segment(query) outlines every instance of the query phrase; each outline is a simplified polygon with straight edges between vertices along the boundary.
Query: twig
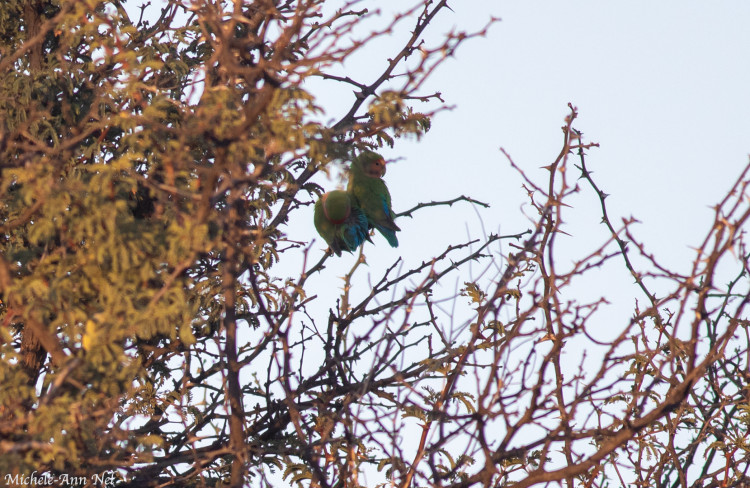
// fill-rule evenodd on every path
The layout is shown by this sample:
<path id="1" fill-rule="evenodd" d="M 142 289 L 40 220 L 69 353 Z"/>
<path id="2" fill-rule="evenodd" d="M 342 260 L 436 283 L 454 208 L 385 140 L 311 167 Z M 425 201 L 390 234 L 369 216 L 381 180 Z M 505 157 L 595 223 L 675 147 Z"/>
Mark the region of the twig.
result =
<path id="1" fill-rule="evenodd" d="M 607 227 L 610 233 L 620 249 L 626 266 L 638 285 L 647 297 L 654 308 L 658 299 L 651 293 L 643 282 L 641 274 L 636 271 L 631 262 L 628 256 L 627 242 L 624 241 L 615 230 L 610 220 L 607 210 L 605 200 L 609 195 L 601 190 L 591 177 L 591 173 L 586 166 L 585 159 L 584 147 L 580 146 L 578 152 L 581 164 L 580 169 L 583 177 L 595 191 L 600 202 L 602 217 L 602 221 Z"/>
<path id="2" fill-rule="evenodd" d="M 426 203 L 420 203 L 410 209 L 396 214 L 396 217 L 405 216 L 413 218 L 412 213 L 419 209 L 434 206 L 446 205 L 451 206 L 455 203 L 462 201 L 466 201 L 473 204 L 481 206 L 485 208 L 489 208 L 491 206 L 488 204 L 463 195 L 458 197 L 451 200 L 441 201 L 433 201 Z"/>

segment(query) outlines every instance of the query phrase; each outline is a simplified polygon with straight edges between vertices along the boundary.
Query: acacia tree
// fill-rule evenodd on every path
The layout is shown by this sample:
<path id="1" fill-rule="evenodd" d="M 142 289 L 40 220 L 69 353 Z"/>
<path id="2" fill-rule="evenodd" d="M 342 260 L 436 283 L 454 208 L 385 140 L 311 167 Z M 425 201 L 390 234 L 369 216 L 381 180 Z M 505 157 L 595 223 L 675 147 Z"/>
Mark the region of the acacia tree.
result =
<path id="1" fill-rule="evenodd" d="M 575 109 L 564 123 L 561 155 L 550 164 L 547 183 L 525 182 L 534 214 L 528 230 L 452 245 L 439 255 L 385 266 L 373 284 L 363 283 L 359 259 L 345 278 L 344 293 L 325 316 L 311 315 L 309 277 L 323 270 L 330 254 L 317 258 L 308 243 L 290 242 L 284 228 L 323 191 L 311 178 L 348 160 L 358 150 L 396 144 L 400 136 L 421 134 L 429 128 L 431 113 L 419 113 L 414 105 L 441 95 L 421 92 L 424 80 L 464 41 L 482 33 L 450 32 L 431 44 L 428 29 L 437 15 L 450 15 L 446 1 L 424 1 L 386 21 L 359 2 L 305 1 L 167 2 L 159 6 L 96 1 L 11 0 L 0 6 L 0 77 L 1 247 L 0 474 L 8 484 L 27 484 L 31 472 L 87 480 L 113 469 L 119 486 L 259 486 L 284 482 L 304 486 L 365 486 L 364 477 L 391 486 L 604 486 L 634 482 L 644 486 L 739 486 L 747 482 L 748 360 L 746 248 L 742 239 L 749 214 L 746 173 L 716 208 L 716 217 L 689 273 L 675 273 L 660 265 L 630 232 L 632 218 L 617 228 L 607 213 L 605 196 L 586 166 L 587 145 L 574 128 Z M 577 278 L 612 262 L 626 267 L 642 295 L 632 316 L 607 318 L 617 332 L 603 340 L 595 329 L 605 297 L 590 303 L 577 302 L 569 290 Z M 564 234 L 565 201 L 582 190 L 599 202 L 609 238 L 569 266 L 562 265 L 556 243 Z M 383 56 L 381 73 L 368 80 L 338 71 L 343 61 L 404 23 L 410 26 L 398 50 Z M 307 83 L 312 77 L 329 82 L 327 89 L 355 90 L 355 101 L 333 122 L 326 122 Z M 279 276 L 279 263 L 296 252 L 313 259 L 298 277 Z M 454 296 L 435 298 L 437 286 L 456 272 L 468 277 Z M 468 299 L 475 308 L 468 319 L 449 315 L 438 302 Z M 718 282 L 720 266 L 735 267 L 737 275 L 724 287 Z M 463 270 L 477 261 L 487 267 L 483 277 L 474 279 Z M 401 213 L 410 216 L 432 201 Z"/>

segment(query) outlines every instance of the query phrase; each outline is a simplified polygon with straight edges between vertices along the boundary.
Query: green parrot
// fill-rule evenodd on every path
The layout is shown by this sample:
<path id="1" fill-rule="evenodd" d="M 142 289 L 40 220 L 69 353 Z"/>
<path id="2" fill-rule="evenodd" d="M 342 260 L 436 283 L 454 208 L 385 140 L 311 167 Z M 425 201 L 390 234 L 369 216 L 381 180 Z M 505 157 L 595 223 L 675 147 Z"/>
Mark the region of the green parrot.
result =
<path id="1" fill-rule="evenodd" d="M 387 240 L 392 247 L 398 247 L 398 240 L 395 233 L 401 229 L 394 223 L 394 215 L 391 205 L 391 196 L 385 183 L 382 179 L 386 172 L 386 164 L 383 157 L 373 151 L 364 151 L 352 160 L 348 186 L 347 190 L 353 197 L 355 204 L 360 207 L 366 216 L 369 228 L 377 229 Z"/>
<path id="2" fill-rule="evenodd" d="M 355 205 L 347 192 L 339 190 L 335 190 L 322 195 L 314 205 L 314 223 L 318 232 L 328 244 L 333 252 L 340 256 L 342 251 L 353 252 L 367 239 L 369 240 L 367 218 L 361 209 Z"/>

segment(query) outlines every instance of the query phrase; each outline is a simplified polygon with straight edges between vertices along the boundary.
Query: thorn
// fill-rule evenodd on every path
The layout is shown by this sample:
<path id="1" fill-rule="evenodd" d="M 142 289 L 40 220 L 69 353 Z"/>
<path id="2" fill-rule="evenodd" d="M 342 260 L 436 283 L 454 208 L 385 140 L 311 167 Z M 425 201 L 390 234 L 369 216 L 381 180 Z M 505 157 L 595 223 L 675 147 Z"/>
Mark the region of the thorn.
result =
<path id="1" fill-rule="evenodd" d="M 556 339 L 555 335 L 551 333 L 547 333 L 546 335 L 538 340 L 537 343 L 539 343 L 551 340 L 555 340 Z"/>

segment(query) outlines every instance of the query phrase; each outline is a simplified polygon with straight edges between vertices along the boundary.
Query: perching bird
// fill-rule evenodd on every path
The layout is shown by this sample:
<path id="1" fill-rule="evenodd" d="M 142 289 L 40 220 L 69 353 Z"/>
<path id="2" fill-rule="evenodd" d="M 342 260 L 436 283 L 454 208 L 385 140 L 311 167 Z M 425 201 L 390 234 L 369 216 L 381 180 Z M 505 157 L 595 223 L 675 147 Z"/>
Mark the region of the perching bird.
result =
<path id="1" fill-rule="evenodd" d="M 394 215 L 391 205 L 391 196 L 385 183 L 382 179 L 386 172 L 386 163 L 382 156 L 372 151 L 363 151 L 359 156 L 353 159 L 349 176 L 348 191 L 353 197 L 355 204 L 359 206 L 366 216 L 369 228 L 375 228 L 384 236 L 392 247 L 398 247 L 398 240 L 395 233 L 401 229 L 393 221 Z"/>
<path id="2" fill-rule="evenodd" d="M 324 194 L 319 198 L 314 207 L 314 223 L 318 232 L 337 255 L 341 256 L 342 250 L 351 252 L 357 249 L 365 240 L 369 239 L 367 218 L 361 209 L 355 205 L 347 192 L 339 190 L 335 190 Z"/>

